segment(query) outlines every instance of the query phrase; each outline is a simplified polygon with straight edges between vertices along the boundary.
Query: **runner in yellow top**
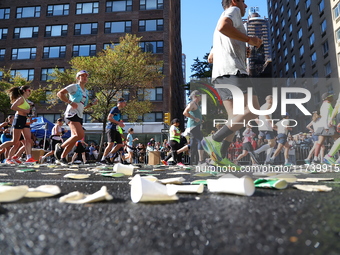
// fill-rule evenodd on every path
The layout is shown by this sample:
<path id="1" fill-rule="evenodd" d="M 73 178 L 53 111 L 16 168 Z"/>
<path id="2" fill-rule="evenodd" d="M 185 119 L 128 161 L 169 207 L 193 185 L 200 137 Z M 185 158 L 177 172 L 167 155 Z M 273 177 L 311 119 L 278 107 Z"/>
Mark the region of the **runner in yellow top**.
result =
<path id="1" fill-rule="evenodd" d="M 15 87 L 8 90 L 8 93 L 12 104 L 11 109 L 16 111 L 13 123 L 13 135 L 12 140 L 4 143 L 0 145 L 0 150 L 7 147 L 12 146 L 8 154 L 6 161 L 7 164 L 12 164 L 19 163 L 18 159 L 13 157 L 20 145 L 20 136 L 22 135 L 24 136 L 27 158 L 26 163 L 31 163 L 36 162 L 31 155 L 32 145 L 30 125 L 30 119 L 26 116 L 30 113 L 31 107 L 27 102 L 27 98 L 31 95 L 31 87 L 27 86 Z"/>

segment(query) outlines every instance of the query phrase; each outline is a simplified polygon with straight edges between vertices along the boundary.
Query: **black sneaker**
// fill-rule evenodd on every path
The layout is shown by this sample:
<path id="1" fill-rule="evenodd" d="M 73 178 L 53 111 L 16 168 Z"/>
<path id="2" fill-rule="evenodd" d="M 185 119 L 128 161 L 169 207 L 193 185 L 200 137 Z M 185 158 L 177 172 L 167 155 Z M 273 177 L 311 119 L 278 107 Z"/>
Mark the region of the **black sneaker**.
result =
<path id="1" fill-rule="evenodd" d="M 124 162 L 123 160 L 123 164 L 131 164 L 125 160 Z"/>
<path id="2" fill-rule="evenodd" d="M 60 164 L 63 166 L 68 166 L 68 160 L 67 162 L 66 158 L 61 158 L 60 160 Z"/>
<path id="3" fill-rule="evenodd" d="M 257 156 L 256 153 L 252 152 L 253 151 L 248 151 L 248 153 L 255 163 L 259 165 L 259 162 L 257 157 L 255 156 Z"/>
<path id="4" fill-rule="evenodd" d="M 63 152 L 64 149 L 61 147 L 61 143 L 57 143 L 55 146 L 55 150 L 54 155 L 56 159 L 61 160 L 61 156 Z"/>

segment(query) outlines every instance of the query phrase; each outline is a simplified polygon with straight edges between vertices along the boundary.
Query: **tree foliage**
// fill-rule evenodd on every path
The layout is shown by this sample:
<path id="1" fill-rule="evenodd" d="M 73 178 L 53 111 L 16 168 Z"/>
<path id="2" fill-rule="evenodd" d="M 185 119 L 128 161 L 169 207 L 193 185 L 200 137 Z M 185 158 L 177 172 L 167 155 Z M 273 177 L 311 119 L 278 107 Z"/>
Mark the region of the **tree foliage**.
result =
<path id="1" fill-rule="evenodd" d="M 209 53 L 206 53 L 204 57 L 202 62 L 198 57 L 195 59 L 194 58 L 194 62 L 191 67 L 191 72 L 193 72 L 194 73 L 190 76 L 193 78 L 202 78 L 211 77 L 212 73 L 212 64 L 208 63 L 208 59 Z"/>
<path id="2" fill-rule="evenodd" d="M 164 76 L 161 71 L 163 65 L 162 61 L 157 60 L 156 56 L 148 52 L 142 52 L 139 43 L 141 38 L 127 33 L 124 37 L 120 38 L 120 43 L 112 48 L 108 47 L 94 57 L 75 57 L 70 60 L 71 68 L 63 72 L 56 69 L 52 75 L 54 79 L 50 81 L 50 89 L 55 91 L 59 90 L 67 85 L 75 82 L 75 75 L 78 70 L 86 70 L 90 75 L 86 87 L 93 92 L 93 97 L 98 98 L 98 104 L 90 108 L 90 116 L 96 121 L 103 123 L 103 134 L 104 134 L 107 118 L 111 108 L 116 105 L 118 98 L 122 97 L 124 93 L 128 91 L 129 95 L 129 101 L 127 106 L 122 112 L 128 116 L 129 121 L 136 122 L 139 116 L 152 111 L 152 103 L 145 101 L 139 101 L 137 92 L 142 93 L 149 88 L 153 88 L 156 84 L 160 84 Z M 57 103 L 56 93 L 52 93 L 50 101 L 53 105 Z"/>

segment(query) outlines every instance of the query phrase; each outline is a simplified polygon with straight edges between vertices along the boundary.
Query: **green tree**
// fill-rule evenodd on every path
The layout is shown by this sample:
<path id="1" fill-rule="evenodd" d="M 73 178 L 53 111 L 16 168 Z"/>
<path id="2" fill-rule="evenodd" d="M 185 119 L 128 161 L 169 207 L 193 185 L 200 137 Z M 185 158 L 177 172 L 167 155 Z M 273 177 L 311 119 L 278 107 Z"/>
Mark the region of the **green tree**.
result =
<path id="1" fill-rule="evenodd" d="M 148 52 L 142 52 L 139 43 L 141 38 L 127 33 L 124 38 L 120 38 L 120 43 L 112 48 L 107 48 L 93 57 L 78 57 L 72 58 L 70 62 L 72 68 L 62 72 L 55 70 L 54 75 L 55 79 L 51 80 L 51 88 L 58 90 L 65 86 L 74 82 L 75 73 L 79 70 L 87 70 L 90 75 L 87 85 L 88 89 L 94 91 L 93 95 L 98 99 L 98 104 L 91 108 L 90 116 L 95 120 L 103 123 L 103 127 L 101 144 L 102 144 L 108 115 L 112 107 L 116 105 L 118 98 L 123 96 L 123 93 L 129 91 L 129 99 L 128 105 L 122 114 L 126 114 L 131 122 L 137 121 L 138 117 L 152 110 L 152 104 L 145 101 L 139 101 L 137 97 L 137 92 L 142 92 L 160 83 L 164 77 L 161 71 L 163 63 L 162 61 L 157 60 L 156 56 Z M 52 93 L 51 100 L 53 104 L 57 103 L 56 93 Z"/>
<path id="2" fill-rule="evenodd" d="M 202 62 L 198 57 L 195 60 L 194 58 L 194 62 L 191 67 L 191 72 L 193 72 L 193 74 L 189 77 L 196 78 L 206 78 L 211 77 L 212 73 L 212 64 L 208 63 L 208 59 L 209 53 L 206 53 L 204 57 Z"/>

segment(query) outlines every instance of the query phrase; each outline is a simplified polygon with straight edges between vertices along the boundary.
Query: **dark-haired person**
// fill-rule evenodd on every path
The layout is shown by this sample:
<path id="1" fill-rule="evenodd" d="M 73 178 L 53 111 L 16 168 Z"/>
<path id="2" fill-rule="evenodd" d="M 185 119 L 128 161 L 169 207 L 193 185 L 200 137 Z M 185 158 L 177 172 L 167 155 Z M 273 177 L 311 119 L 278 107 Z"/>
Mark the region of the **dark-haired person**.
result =
<path id="1" fill-rule="evenodd" d="M 122 128 L 126 126 L 125 125 L 122 120 L 121 111 L 126 105 L 126 102 L 124 98 L 119 98 L 116 106 L 113 107 L 108 115 L 107 119 L 109 123 L 108 124 L 106 128 L 107 137 L 108 139 L 108 143 L 105 149 L 101 160 L 100 163 L 105 164 L 111 164 L 110 157 L 120 150 L 124 146 L 121 135 L 117 129 L 117 125 L 118 126 Z"/>
<path id="2" fill-rule="evenodd" d="M 127 140 L 127 146 L 126 144 L 127 148 L 128 156 L 125 158 L 126 160 L 129 159 L 129 162 L 132 163 L 133 163 L 133 156 L 134 156 L 133 154 L 135 149 L 133 145 L 133 142 L 139 139 L 137 138 L 133 138 L 134 130 L 133 128 L 129 128 L 128 130 L 128 134 L 126 138 Z"/>
<path id="3" fill-rule="evenodd" d="M 257 47 L 261 47 L 262 41 L 259 37 L 251 37 L 247 35 L 242 18 L 245 15 L 247 6 L 243 0 L 223 0 L 222 5 L 224 10 L 218 21 L 213 38 L 213 47 L 209 56 L 209 61 L 213 63 L 212 78 L 212 82 L 217 90 L 222 99 L 230 121 L 215 133 L 211 136 L 203 138 L 202 143 L 204 149 L 218 165 L 234 165 L 226 157 L 228 148 L 233 140 L 236 131 L 244 127 L 242 123 L 256 117 L 249 109 L 246 99 L 244 105 L 238 105 L 244 109 L 244 114 L 234 114 L 233 104 L 235 99 L 231 91 L 223 86 L 226 84 L 235 86 L 242 91 L 244 98 L 247 98 L 247 91 L 248 87 L 253 87 L 251 81 L 248 76 L 246 61 L 247 56 L 246 53 L 247 51 L 246 44 Z M 258 98 L 255 91 L 253 91 L 252 101 L 255 109 L 259 109 Z"/>
<path id="4" fill-rule="evenodd" d="M 13 115 L 9 115 L 5 120 L 0 126 L 1 130 L 2 128 L 2 133 L 0 138 L 1 144 L 5 143 L 5 142 L 13 140 L 12 139 L 12 126 L 14 118 L 14 116 Z M 9 156 L 8 155 L 8 148 L 7 148 L 0 150 L 0 154 L 5 153 L 5 157 Z"/>
<path id="5" fill-rule="evenodd" d="M 61 144 L 57 142 L 55 149 L 55 156 L 63 166 L 69 164 L 66 158 L 68 154 L 72 149 L 78 140 L 83 140 L 85 133 L 83 127 L 83 114 L 84 110 L 92 106 L 97 104 L 97 100 L 92 101 L 94 102 L 89 103 L 89 98 L 88 91 L 85 87 L 88 80 L 88 71 L 83 70 L 76 73 L 76 83 L 68 85 L 68 86 L 60 90 L 57 95 L 60 99 L 68 104 L 65 113 L 65 121 L 68 125 L 70 127 L 71 135 L 68 139 Z"/>
<path id="6" fill-rule="evenodd" d="M 61 144 L 63 142 L 62 138 L 63 132 L 62 128 L 63 124 L 64 123 L 62 118 L 59 118 L 55 124 L 51 131 L 51 138 L 50 136 L 51 142 L 50 149 L 51 149 L 48 153 L 43 156 L 40 157 L 40 163 L 43 163 L 46 158 L 52 155 L 54 155 L 55 149 L 56 144 L 59 143 Z"/>
<path id="7" fill-rule="evenodd" d="M 32 158 L 31 152 L 32 150 L 32 145 L 30 123 L 30 118 L 27 117 L 31 110 L 31 106 L 28 102 L 27 98 L 31 95 L 32 90 L 29 86 L 25 85 L 20 87 L 14 87 L 8 90 L 7 92 L 9 95 L 11 103 L 12 103 L 11 108 L 12 110 L 16 111 L 14 118 L 13 125 L 12 140 L 4 143 L 0 145 L 0 150 L 8 147 L 13 146 L 9 151 L 7 158 L 5 162 L 8 164 L 16 164 L 16 160 L 12 158 L 18 149 L 20 145 L 20 138 L 23 134 L 26 151 L 27 158 L 25 163 L 33 163 L 37 161 Z"/>
<path id="8" fill-rule="evenodd" d="M 164 165 L 168 165 L 167 161 L 172 157 L 175 164 L 176 164 L 179 166 L 184 166 L 184 165 L 181 161 L 181 155 L 177 154 L 177 150 L 180 149 L 181 132 L 178 127 L 180 126 L 180 120 L 177 118 L 176 118 L 171 121 L 171 125 L 169 130 L 170 138 L 169 144 L 171 148 L 171 154 L 168 155 L 165 159 L 161 161 Z"/>

